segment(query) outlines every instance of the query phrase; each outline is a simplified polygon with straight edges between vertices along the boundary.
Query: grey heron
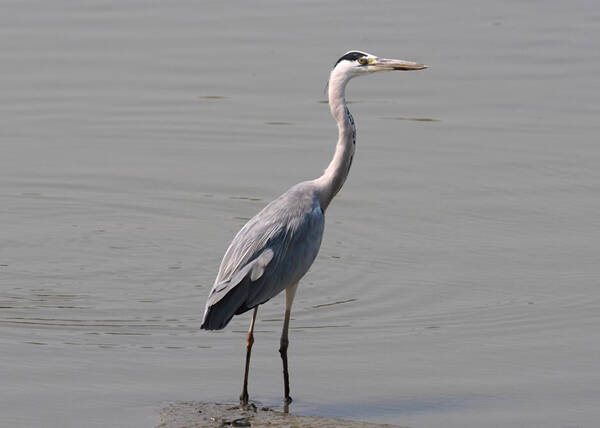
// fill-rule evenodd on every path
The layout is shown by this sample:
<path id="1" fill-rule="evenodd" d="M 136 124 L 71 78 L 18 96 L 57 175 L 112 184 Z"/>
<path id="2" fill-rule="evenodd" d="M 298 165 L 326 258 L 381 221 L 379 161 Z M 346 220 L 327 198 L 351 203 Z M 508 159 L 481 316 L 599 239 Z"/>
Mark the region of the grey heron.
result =
<path id="1" fill-rule="evenodd" d="M 345 90 L 347 83 L 354 77 L 381 71 L 425 69 L 425 65 L 407 61 L 382 58 L 362 51 L 349 51 L 337 60 L 329 76 L 328 95 L 330 110 L 337 123 L 339 135 L 333 158 L 321 176 L 295 185 L 265 207 L 245 224 L 233 239 L 223 258 L 213 286 L 209 294 L 201 327 L 208 330 L 223 329 L 234 316 L 253 309 L 251 320 L 246 342 L 246 359 L 243 385 L 240 401 L 244 407 L 248 402 L 248 376 L 251 351 L 254 340 L 253 332 L 259 306 L 285 290 L 285 312 L 279 351 L 283 366 L 285 409 L 291 403 L 287 357 L 288 335 L 291 308 L 299 281 L 306 274 L 316 257 L 320 247 L 324 226 L 326 209 L 343 185 L 349 172 L 355 151 L 356 137 L 355 122 L 346 105 Z"/>

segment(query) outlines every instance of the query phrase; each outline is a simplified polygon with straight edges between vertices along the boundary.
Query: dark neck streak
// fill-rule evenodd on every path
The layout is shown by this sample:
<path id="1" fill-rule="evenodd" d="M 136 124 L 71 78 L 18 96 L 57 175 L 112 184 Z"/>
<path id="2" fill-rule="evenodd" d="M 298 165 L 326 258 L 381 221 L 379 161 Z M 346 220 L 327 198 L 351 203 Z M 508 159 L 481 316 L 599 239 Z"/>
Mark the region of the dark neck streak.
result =
<path id="1" fill-rule="evenodd" d="M 338 124 L 338 140 L 333 158 L 322 176 L 316 180 L 319 191 L 319 198 L 322 210 L 325 211 L 333 198 L 339 191 L 343 185 L 348 175 L 352 162 L 355 151 L 356 137 L 356 130 L 354 120 L 347 107 L 345 99 L 345 87 L 347 80 L 343 78 L 337 79 L 333 75 L 330 80 L 329 95 L 329 102 L 331 111 Z"/>

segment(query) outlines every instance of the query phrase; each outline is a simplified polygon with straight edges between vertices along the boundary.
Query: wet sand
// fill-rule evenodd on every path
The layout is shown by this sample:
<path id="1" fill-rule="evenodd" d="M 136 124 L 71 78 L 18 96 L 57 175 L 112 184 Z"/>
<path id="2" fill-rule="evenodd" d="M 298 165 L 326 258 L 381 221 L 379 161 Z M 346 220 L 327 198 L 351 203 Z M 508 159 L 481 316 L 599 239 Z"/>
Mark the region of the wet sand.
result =
<path id="1" fill-rule="evenodd" d="M 270 408 L 251 404 L 247 410 L 242 410 L 238 405 L 232 404 L 188 402 L 173 403 L 163 410 L 160 415 L 161 422 L 156 428 L 204 428 L 227 427 L 278 427 L 301 428 L 336 428 L 340 427 L 351 428 L 403 428 L 398 425 L 378 424 L 356 421 L 284 413 Z"/>

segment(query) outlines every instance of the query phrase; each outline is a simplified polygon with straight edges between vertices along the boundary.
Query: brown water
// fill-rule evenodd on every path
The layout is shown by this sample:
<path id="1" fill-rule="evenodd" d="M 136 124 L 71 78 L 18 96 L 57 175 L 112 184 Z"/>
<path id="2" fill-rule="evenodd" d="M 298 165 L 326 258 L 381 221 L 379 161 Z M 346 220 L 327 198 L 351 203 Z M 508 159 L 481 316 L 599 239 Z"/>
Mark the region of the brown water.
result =
<path id="1" fill-rule="evenodd" d="M 0 426 L 153 426 L 164 403 L 172 400 L 235 401 L 241 385 L 244 334 L 249 315 L 236 318 L 225 331 L 211 334 L 199 330 L 204 303 L 224 250 L 240 225 L 293 183 L 319 175 L 333 152 L 337 131 L 321 92 L 332 64 L 347 49 L 363 49 L 378 55 L 425 62 L 431 69 L 416 73 L 391 73 L 354 80 L 348 90 L 358 128 L 358 150 L 348 182 L 329 210 L 321 254 L 298 290 L 293 316 L 290 353 L 293 411 L 422 427 L 539 426 L 595 426 L 600 418 L 600 147 L 598 143 L 600 103 L 600 8 L 596 1 L 320 2 L 279 2 L 3 1 L 0 10 Z M 282 393 L 278 342 L 283 306 L 279 297 L 260 309 L 250 384 L 251 397 L 269 405 L 279 405 Z"/>

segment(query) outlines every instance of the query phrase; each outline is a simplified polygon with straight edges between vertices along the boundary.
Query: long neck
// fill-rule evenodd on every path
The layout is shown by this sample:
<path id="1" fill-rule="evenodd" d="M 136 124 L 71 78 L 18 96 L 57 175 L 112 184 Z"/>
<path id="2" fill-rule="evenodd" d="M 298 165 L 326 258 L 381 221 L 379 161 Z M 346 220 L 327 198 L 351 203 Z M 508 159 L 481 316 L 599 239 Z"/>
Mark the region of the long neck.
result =
<path id="1" fill-rule="evenodd" d="M 324 212 L 332 199 L 339 191 L 343 185 L 348 175 L 352 162 L 355 150 L 356 135 L 356 131 L 353 118 L 347 107 L 345 97 L 345 87 L 350 78 L 349 76 L 343 73 L 332 72 L 330 77 L 328 93 L 330 109 L 333 116 L 336 119 L 338 127 L 338 140 L 333 158 L 321 177 L 315 180 L 319 188 L 319 197 L 321 206 Z"/>

